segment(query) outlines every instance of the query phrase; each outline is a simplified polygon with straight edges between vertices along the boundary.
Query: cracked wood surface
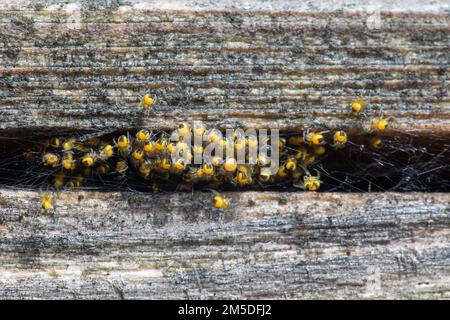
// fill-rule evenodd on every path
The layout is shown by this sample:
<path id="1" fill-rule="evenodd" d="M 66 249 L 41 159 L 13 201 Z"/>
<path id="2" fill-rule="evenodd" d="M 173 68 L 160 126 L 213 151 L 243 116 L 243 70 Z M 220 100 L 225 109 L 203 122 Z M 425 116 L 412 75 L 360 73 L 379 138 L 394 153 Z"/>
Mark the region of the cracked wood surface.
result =
<path id="1" fill-rule="evenodd" d="M 357 95 L 370 98 L 367 118 L 383 112 L 396 118 L 398 131 L 450 131 L 449 81 L 449 4 L 445 1 L 372 1 L 370 6 L 362 1 L 242 1 L 239 9 L 234 1 L 223 0 L 219 3 L 190 1 L 111 1 L 83 2 L 16 0 L 0 3 L 0 129 L 18 130 L 134 128 L 146 125 L 154 129 L 174 127 L 181 121 L 202 120 L 211 126 L 275 127 L 285 129 L 312 127 L 367 128 L 368 119 L 351 115 L 347 105 Z M 440 298 L 450 298 L 449 194 L 316 194 L 263 192 L 230 193 L 234 207 L 228 212 L 215 211 L 209 207 L 210 195 L 67 192 L 59 194 L 56 209 L 47 215 L 39 210 L 38 192 L 0 189 L 0 298 Z M 136 109 L 140 97 L 148 91 L 159 98 L 156 114 L 143 114 Z"/>
<path id="2" fill-rule="evenodd" d="M 0 242 L 0 298 L 174 298 L 414 298 L 433 298 L 448 299 L 450 295 L 450 194 L 414 194 L 376 193 L 368 194 L 247 192 L 227 194 L 232 200 L 232 208 L 226 212 L 210 208 L 211 194 L 159 194 L 68 192 L 59 193 L 55 210 L 46 214 L 40 211 L 38 192 L 0 190 L 1 237 Z"/>

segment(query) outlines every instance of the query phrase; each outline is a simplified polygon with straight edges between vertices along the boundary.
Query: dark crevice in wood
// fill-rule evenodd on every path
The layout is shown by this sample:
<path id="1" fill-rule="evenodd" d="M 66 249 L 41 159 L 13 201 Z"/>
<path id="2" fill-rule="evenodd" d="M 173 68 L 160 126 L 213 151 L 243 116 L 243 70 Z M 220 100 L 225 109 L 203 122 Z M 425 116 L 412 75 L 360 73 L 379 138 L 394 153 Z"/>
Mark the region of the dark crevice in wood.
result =
<path id="1" fill-rule="evenodd" d="M 328 141 L 325 154 L 317 158 L 310 170 L 319 170 L 323 184 L 320 191 L 361 192 L 389 191 L 408 192 L 418 191 L 425 192 L 450 192 L 450 133 L 438 132 L 426 134 L 406 134 L 391 130 L 384 133 L 366 133 L 352 129 L 349 133 L 349 142 L 344 149 L 335 149 L 329 145 L 334 131 L 326 132 L 325 136 Z M 74 137 L 87 142 L 93 139 L 99 139 L 113 145 L 113 139 L 128 132 L 132 137 L 138 129 L 101 131 L 71 131 L 52 128 L 46 131 L 7 130 L 0 133 L 0 149 L 2 161 L 0 165 L 0 186 L 29 189 L 40 189 L 49 187 L 56 169 L 45 169 L 42 164 L 41 153 L 37 154 L 31 162 L 26 160 L 23 156 L 28 148 L 41 144 L 43 139 L 53 135 L 61 138 Z M 116 175 L 111 174 L 105 177 L 94 176 L 87 178 L 86 188 L 102 191 L 115 191 L 134 190 L 147 192 L 152 191 L 152 183 L 140 178 L 136 170 L 131 170 L 125 179 L 118 179 Z M 295 191 L 292 180 L 286 178 L 286 181 L 272 182 L 266 185 L 257 185 L 246 187 L 238 187 L 227 184 L 215 186 L 216 190 L 241 191 L 251 190 L 272 191 Z M 167 181 L 155 180 L 165 191 L 184 190 L 199 190 L 212 188 L 207 183 L 198 183 L 190 187 L 179 176 Z M 283 131 L 279 134 L 286 139 L 293 135 L 302 135 L 303 131 Z M 373 148 L 372 143 L 375 138 L 380 138 L 383 145 L 379 148 Z M 291 146 L 285 149 L 294 151 L 295 147 Z M 316 128 L 318 132 L 329 128 Z"/>

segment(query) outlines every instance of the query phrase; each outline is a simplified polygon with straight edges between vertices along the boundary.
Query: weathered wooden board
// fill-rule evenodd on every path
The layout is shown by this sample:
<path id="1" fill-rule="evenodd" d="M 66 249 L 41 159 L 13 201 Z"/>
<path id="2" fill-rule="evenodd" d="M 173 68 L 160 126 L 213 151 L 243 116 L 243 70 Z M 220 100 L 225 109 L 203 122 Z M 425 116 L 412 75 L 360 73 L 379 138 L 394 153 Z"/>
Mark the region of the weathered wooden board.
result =
<path id="1" fill-rule="evenodd" d="M 370 5 L 357 1 L 257 1 L 206 3 L 195 1 L 109 1 L 83 2 L 16 0 L 0 3 L 0 129 L 31 132 L 50 129 L 103 129 L 148 126 L 155 129 L 173 127 L 182 121 L 202 120 L 212 127 L 266 127 L 290 129 L 309 127 L 366 128 L 370 118 L 382 112 L 396 118 L 398 131 L 450 132 L 449 75 L 450 14 L 448 1 L 372 1 Z M 0 298 L 444 298 L 450 298 L 450 194 L 380 193 L 355 194 L 251 192 L 229 193 L 234 207 L 228 212 L 215 211 L 209 206 L 210 194 L 163 194 L 66 192 L 59 194 L 55 212 L 45 214 L 39 210 L 39 192 L 2 189 L 0 193 Z M 148 91 L 158 97 L 158 110 L 153 114 L 144 114 L 136 109 L 140 97 Z M 347 106 L 350 100 L 359 95 L 371 100 L 364 117 L 354 117 Z"/>
<path id="2" fill-rule="evenodd" d="M 364 194 L 260 193 L 250 192 L 229 194 L 234 204 L 228 213 L 211 209 L 209 194 L 156 194 L 72 192 L 60 193 L 55 212 L 44 214 L 39 210 L 39 196 L 37 192 L 2 191 L 0 195 L 1 236 L 0 241 L 0 298 L 9 298 L 277 298 L 450 298 L 450 194 L 419 195 L 415 194 Z"/>
<path id="3" fill-rule="evenodd" d="M 321 4 L 295 1 L 277 1 L 270 3 L 251 1 L 238 5 L 232 1 L 216 4 L 187 1 L 129 1 L 85 3 L 78 2 L 58 4 L 35 1 L 11 1 L 0 8 L 0 109 L 1 115 L 0 128 L 100 128 L 148 126 L 155 128 L 173 127 L 183 120 L 203 120 L 214 126 L 275 127 L 287 129 L 303 127 L 365 127 L 366 119 L 352 116 L 347 104 L 356 96 L 370 97 L 371 107 L 366 113 L 368 117 L 380 114 L 380 110 L 396 118 L 399 130 L 448 130 L 450 125 L 449 72 L 450 15 L 447 1 L 410 1 L 394 4 L 378 1 L 369 6 L 360 2 L 325 1 Z M 158 112 L 145 116 L 136 108 L 140 98 L 146 91 L 158 96 Z"/>

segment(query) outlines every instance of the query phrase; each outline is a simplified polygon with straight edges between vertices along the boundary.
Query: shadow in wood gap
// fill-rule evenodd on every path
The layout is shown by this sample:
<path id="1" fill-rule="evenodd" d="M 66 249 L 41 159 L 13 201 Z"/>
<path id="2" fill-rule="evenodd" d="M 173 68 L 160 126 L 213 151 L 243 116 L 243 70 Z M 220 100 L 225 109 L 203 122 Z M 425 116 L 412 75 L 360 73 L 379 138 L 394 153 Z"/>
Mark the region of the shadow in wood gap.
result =
<path id="1" fill-rule="evenodd" d="M 386 191 L 407 192 L 450 192 L 450 135 L 441 133 L 411 134 L 391 131 L 384 134 L 350 132 L 345 147 L 338 149 L 332 147 L 329 143 L 325 144 L 323 155 L 315 154 L 313 149 L 307 147 L 309 154 L 317 159 L 307 168 L 313 174 L 320 173 L 321 185 L 318 192 L 382 192 Z M 0 187 L 7 188 L 48 190 L 55 189 L 55 178 L 63 171 L 57 168 L 49 169 L 43 166 L 42 159 L 43 151 L 40 147 L 49 136 L 59 137 L 62 141 L 72 137 L 93 145 L 105 142 L 113 144 L 113 139 L 128 132 L 133 136 L 139 130 L 105 132 L 55 130 L 43 131 L 5 131 L 0 133 Z M 105 175 L 99 175 L 94 171 L 84 177 L 83 182 L 73 188 L 102 191 L 139 191 L 143 192 L 208 190 L 213 189 L 219 191 L 244 191 L 248 190 L 271 191 L 304 191 L 293 186 L 294 182 L 292 178 L 278 179 L 263 184 L 258 182 L 257 170 L 252 170 L 254 184 L 243 186 L 237 186 L 228 182 L 213 184 L 203 181 L 188 184 L 182 176 L 171 176 L 168 180 L 157 175 L 147 180 L 142 178 L 136 168 L 130 167 L 125 176 L 119 176 L 112 171 Z M 295 153 L 298 147 L 289 144 L 289 138 L 304 133 L 300 132 L 281 132 L 280 136 L 286 139 L 286 151 L 282 151 L 280 165 L 285 164 L 287 155 Z M 70 181 L 78 177 L 65 172 L 64 183 L 59 189 L 71 189 Z M 326 141 L 332 140 L 333 131 L 325 134 Z M 109 163 L 111 169 L 115 163 Z"/>

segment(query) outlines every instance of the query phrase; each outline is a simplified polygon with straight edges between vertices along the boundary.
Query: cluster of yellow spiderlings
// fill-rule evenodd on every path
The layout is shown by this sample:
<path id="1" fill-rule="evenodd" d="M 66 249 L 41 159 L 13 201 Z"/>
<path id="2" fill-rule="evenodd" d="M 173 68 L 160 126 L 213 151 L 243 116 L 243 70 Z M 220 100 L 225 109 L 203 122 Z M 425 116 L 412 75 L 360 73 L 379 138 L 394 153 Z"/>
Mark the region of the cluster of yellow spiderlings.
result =
<path id="1" fill-rule="evenodd" d="M 133 135 L 129 133 L 118 136 L 111 141 L 96 138 L 90 141 L 80 142 L 73 138 L 54 137 L 42 142 L 42 155 L 41 159 L 43 166 L 52 172 L 52 184 L 57 189 L 66 187 L 73 188 L 81 188 L 87 179 L 95 175 L 103 176 L 110 175 L 121 178 L 132 172 L 148 182 L 153 190 L 157 190 L 160 183 L 167 181 L 176 181 L 181 184 L 188 185 L 202 184 L 214 189 L 228 184 L 241 188 L 287 181 L 292 181 L 297 186 L 307 190 L 314 191 L 319 189 L 321 182 L 318 176 L 310 174 L 308 170 L 326 151 L 326 132 L 306 132 L 302 135 L 294 135 L 278 138 L 279 157 L 279 167 L 274 172 L 270 157 L 260 154 L 252 162 L 248 162 L 250 154 L 247 149 L 260 143 L 257 136 L 248 136 L 243 139 L 236 138 L 231 141 L 224 138 L 218 130 L 201 127 L 191 130 L 188 124 L 183 123 L 172 133 L 163 132 L 155 133 L 145 129 L 140 130 Z M 230 143 L 234 144 L 235 155 L 243 148 L 246 153 L 247 164 L 239 164 L 236 157 L 221 158 L 212 156 L 211 161 L 200 164 L 189 163 L 197 153 L 201 153 L 211 144 L 221 144 L 225 150 Z M 348 138 L 344 131 L 336 131 L 332 136 L 330 145 L 336 149 L 344 146 Z M 193 135 L 202 135 L 206 137 L 201 145 L 192 145 L 186 138 L 193 139 Z M 174 160 L 172 156 L 177 151 L 184 151 L 190 161 L 185 158 Z M 223 198 L 213 205 L 219 207 L 226 207 L 229 203 Z M 48 199 L 42 202 L 45 209 L 48 205 Z M 178 136 L 178 140 L 169 139 L 174 136 Z"/>
<path id="2" fill-rule="evenodd" d="M 273 166 L 269 157 L 259 154 L 254 159 L 250 159 L 250 153 L 246 154 L 246 164 L 238 164 L 236 153 L 240 150 L 258 146 L 262 142 L 255 136 L 225 138 L 220 131 L 200 126 L 193 128 L 187 123 L 183 123 L 172 132 L 161 132 L 155 133 L 144 128 L 133 134 L 127 133 L 110 140 L 96 138 L 82 142 L 74 138 L 66 138 L 54 137 L 42 143 L 42 164 L 53 171 L 52 185 L 57 189 L 66 187 L 77 188 L 84 186 L 85 180 L 94 175 L 104 176 L 112 175 L 118 178 L 125 177 L 130 171 L 139 176 L 150 185 L 152 190 L 158 190 L 161 182 L 174 181 L 182 185 L 192 186 L 197 184 L 206 185 L 212 189 L 227 185 L 250 188 L 255 185 L 267 185 L 289 181 L 296 187 L 309 191 L 317 191 L 321 185 L 319 172 L 315 175 L 311 174 L 308 169 L 317 162 L 320 157 L 325 154 L 327 146 L 337 149 L 344 147 L 348 141 L 347 133 L 341 129 L 334 132 L 306 130 L 301 134 L 278 137 L 279 161 L 276 171 L 272 170 Z M 225 151 L 232 143 L 236 154 L 225 159 L 213 156 L 210 161 L 199 164 L 191 164 L 192 159 L 198 154 L 202 154 L 209 144 L 220 144 Z M 372 120 L 372 130 L 383 131 L 390 125 L 390 119 L 380 117 Z M 212 203 L 214 207 L 227 209 L 231 201 L 216 192 Z M 139 105 L 146 110 L 152 107 L 155 100 L 146 94 Z M 351 108 L 358 114 L 365 106 L 364 100 L 358 99 L 351 103 Z M 48 210 L 51 206 L 52 198 L 48 193 L 41 198 L 42 209 Z M 381 146 L 381 138 L 375 138 L 371 143 L 374 148 Z M 176 160 L 171 156 L 178 151 L 186 155 Z M 200 145 L 192 143 L 196 135 L 202 137 Z M 264 142 L 269 147 L 269 140 Z"/>

